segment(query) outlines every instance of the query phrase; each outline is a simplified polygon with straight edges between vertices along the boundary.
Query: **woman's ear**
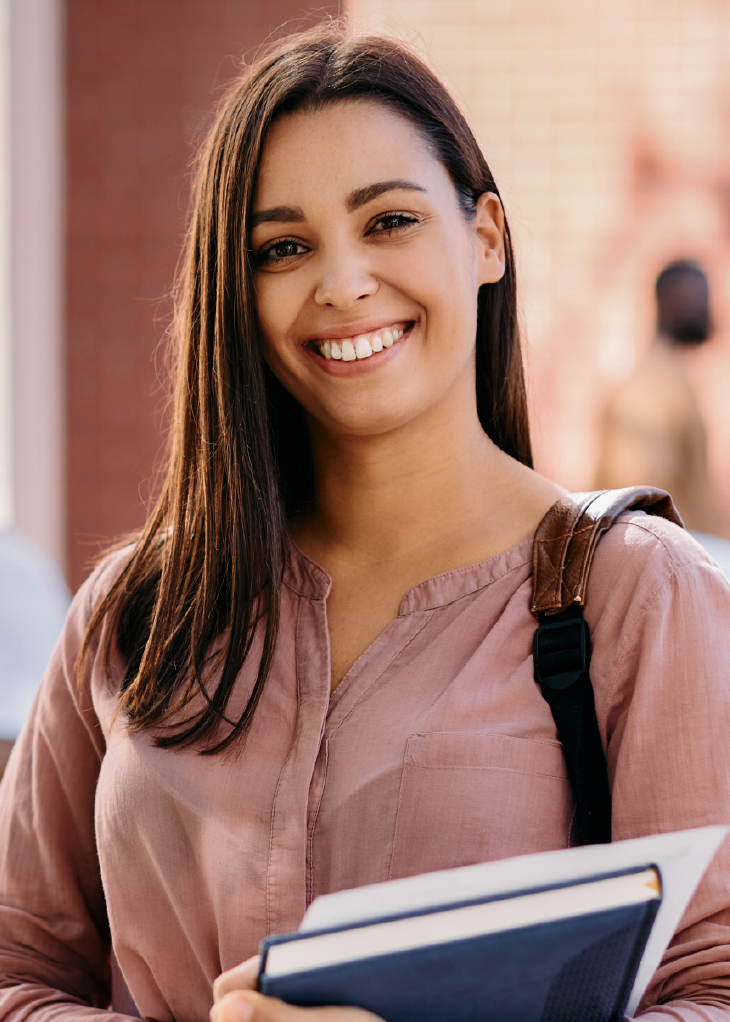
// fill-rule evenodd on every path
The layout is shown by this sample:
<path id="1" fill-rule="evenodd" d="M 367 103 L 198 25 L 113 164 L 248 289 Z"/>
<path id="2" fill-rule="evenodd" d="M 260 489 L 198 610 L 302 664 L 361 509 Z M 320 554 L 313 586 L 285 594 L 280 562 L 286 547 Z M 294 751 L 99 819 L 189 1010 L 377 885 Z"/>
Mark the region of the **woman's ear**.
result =
<path id="1" fill-rule="evenodd" d="M 497 282 L 504 275 L 505 267 L 504 227 L 505 221 L 503 208 L 499 196 L 490 192 L 484 192 L 477 199 L 475 216 L 473 226 L 477 236 L 478 254 L 478 285 Z"/>

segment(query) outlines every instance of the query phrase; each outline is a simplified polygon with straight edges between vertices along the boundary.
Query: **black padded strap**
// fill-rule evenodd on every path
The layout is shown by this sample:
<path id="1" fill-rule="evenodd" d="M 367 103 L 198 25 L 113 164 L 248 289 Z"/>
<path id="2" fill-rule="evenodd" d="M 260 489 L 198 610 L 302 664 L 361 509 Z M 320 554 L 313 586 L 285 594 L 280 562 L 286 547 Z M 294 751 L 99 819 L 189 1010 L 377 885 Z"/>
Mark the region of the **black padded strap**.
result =
<path id="1" fill-rule="evenodd" d="M 682 522 L 668 493 L 652 487 L 635 487 L 618 490 L 563 495 L 548 511 L 538 526 L 533 547 L 533 594 L 531 609 L 540 623 L 534 639 L 535 677 L 552 712 L 563 749 L 576 804 L 576 836 L 579 844 L 603 843 L 611 841 L 611 803 L 606 764 L 596 718 L 594 697 L 589 675 L 590 635 L 582 611 L 592 561 L 598 541 L 624 510 L 636 509 L 661 516 L 681 526 Z"/>
<path id="2" fill-rule="evenodd" d="M 577 604 L 558 614 L 540 616 L 533 647 L 535 676 L 550 707 L 564 751 L 567 769 L 576 802 L 575 838 L 578 845 L 606 843 L 611 841 L 611 801 L 606 764 L 596 717 L 593 690 L 589 675 L 591 650 L 589 629 L 584 619 L 582 607 Z"/>

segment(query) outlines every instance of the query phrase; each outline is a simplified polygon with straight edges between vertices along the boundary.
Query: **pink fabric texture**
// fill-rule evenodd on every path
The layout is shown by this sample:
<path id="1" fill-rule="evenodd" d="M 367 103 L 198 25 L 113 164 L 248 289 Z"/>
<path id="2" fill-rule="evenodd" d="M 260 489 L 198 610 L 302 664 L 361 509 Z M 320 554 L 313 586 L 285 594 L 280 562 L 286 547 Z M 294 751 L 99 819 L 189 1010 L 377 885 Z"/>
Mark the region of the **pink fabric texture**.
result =
<path id="1" fill-rule="evenodd" d="M 159 750 L 148 732 L 130 738 L 114 707 L 119 664 L 109 679 L 96 655 L 79 695 L 73 664 L 89 614 L 123 561 L 123 552 L 105 563 L 80 590 L 0 790 L 0 1018 L 82 1020 L 131 1010 L 119 969 L 143 1018 L 200 1022 L 208 1016 L 213 978 L 254 953 L 263 935 L 296 929 L 308 904 L 317 894 L 421 872 L 568 845 L 573 801 L 551 714 L 533 679 L 532 641 L 536 623 L 530 612 L 531 538 L 489 560 L 430 579 L 405 594 L 399 613 L 330 695 L 326 574 L 292 546 L 283 589 L 282 627 L 274 664 L 244 749 L 206 758 L 191 750 Z M 691 537 L 664 521 L 636 513 L 624 516 L 598 545 L 585 604 L 594 647 L 591 672 L 612 785 L 614 839 L 730 821 L 730 590 L 722 574 Z M 730 1020 L 730 843 L 724 844 L 697 892 L 643 1002 L 644 1020 Z M 240 714 L 255 676 L 258 646 L 242 671 L 229 713 Z M 119 964 L 112 984 L 109 962 L 111 946 Z"/>

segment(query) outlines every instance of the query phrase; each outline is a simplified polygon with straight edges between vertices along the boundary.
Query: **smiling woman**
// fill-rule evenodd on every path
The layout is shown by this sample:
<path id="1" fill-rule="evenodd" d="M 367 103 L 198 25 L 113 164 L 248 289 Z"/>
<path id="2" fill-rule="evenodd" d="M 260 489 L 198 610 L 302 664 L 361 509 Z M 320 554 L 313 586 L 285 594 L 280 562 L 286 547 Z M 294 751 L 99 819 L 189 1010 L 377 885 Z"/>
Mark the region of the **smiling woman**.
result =
<path id="1" fill-rule="evenodd" d="M 497 186 L 463 116 L 439 81 L 408 48 L 389 39 L 353 36 L 336 24 L 283 41 L 247 71 L 226 98 L 201 156 L 187 255 L 178 285 L 176 406 L 167 480 L 145 530 L 108 555 L 80 591 L 0 791 L 0 1012 L 5 1019 L 90 1018 L 109 1009 L 153 1019 L 199 1022 L 212 1006 L 215 1022 L 344 1022 L 365 1017 L 355 1009 L 296 1009 L 256 994 L 254 953 L 262 936 L 295 929 L 313 896 L 388 878 L 569 845 L 574 805 L 556 725 L 533 674 L 532 557 L 534 532 L 565 493 L 532 470 L 510 233 Z M 636 513 L 625 515 L 598 546 L 585 598 L 597 719 L 609 766 L 614 839 L 727 821 L 730 802 L 730 594 L 723 576 L 677 525 Z M 727 847 L 717 857 L 644 1000 L 648 1020 L 730 1018 L 730 858 Z"/>

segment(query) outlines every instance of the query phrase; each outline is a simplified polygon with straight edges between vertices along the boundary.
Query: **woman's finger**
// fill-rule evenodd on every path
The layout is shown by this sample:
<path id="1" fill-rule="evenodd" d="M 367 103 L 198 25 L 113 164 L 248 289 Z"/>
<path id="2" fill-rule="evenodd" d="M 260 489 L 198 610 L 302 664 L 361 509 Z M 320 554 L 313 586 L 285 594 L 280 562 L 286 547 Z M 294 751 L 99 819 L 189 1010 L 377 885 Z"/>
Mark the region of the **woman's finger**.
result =
<path id="1" fill-rule="evenodd" d="M 224 995 L 233 991 L 249 990 L 255 991 L 257 987 L 257 982 L 260 963 L 260 956 L 256 955 L 250 958 L 239 965 L 221 974 L 213 983 L 213 990 L 214 1004 L 218 1002 Z"/>
<path id="2" fill-rule="evenodd" d="M 235 990 L 222 996 L 210 1011 L 211 1022 L 383 1022 L 378 1016 L 358 1008 L 329 1007 L 309 1008 L 296 1007 L 274 998 L 265 996 L 252 991 Z"/>

